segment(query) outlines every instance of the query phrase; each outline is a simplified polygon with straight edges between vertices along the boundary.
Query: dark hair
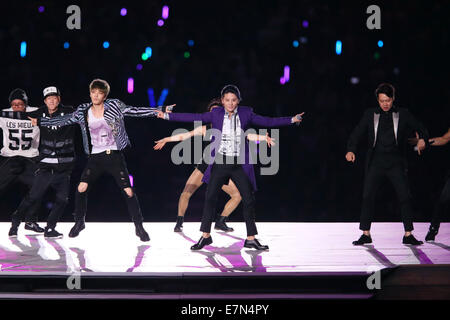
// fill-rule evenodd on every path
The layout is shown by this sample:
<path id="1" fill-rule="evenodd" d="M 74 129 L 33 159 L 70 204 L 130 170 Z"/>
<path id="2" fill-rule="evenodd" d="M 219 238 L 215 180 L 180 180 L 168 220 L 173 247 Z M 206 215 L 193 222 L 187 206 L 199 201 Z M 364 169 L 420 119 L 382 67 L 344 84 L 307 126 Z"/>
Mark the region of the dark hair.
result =
<path id="1" fill-rule="evenodd" d="M 390 98 L 394 98 L 395 96 L 395 90 L 394 86 L 388 83 L 383 83 L 379 85 L 375 91 L 375 95 L 378 100 L 378 94 L 384 94 Z"/>
<path id="2" fill-rule="evenodd" d="M 90 83 L 89 88 L 90 92 L 91 91 L 94 89 L 98 89 L 105 94 L 105 97 L 108 96 L 108 95 L 110 91 L 110 86 L 107 81 L 100 79 L 95 79 Z"/>
<path id="3" fill-rule="evenodd" d="M 207 112 L 210 112 L 211 111 L 213 106 L 222 106 L 221 99 L 219 98 L 215 98 L 213 99 L 208 103 L 207 108 Z"/>
<path id="4" fill-rule="evenodd" d="M 226 85 L 221 91 L 221 97 L 222 97 L 227 93 L 232 93 L 236 95 L 240 102 L 242 100 L 240 92 L 236 85 Z"/>

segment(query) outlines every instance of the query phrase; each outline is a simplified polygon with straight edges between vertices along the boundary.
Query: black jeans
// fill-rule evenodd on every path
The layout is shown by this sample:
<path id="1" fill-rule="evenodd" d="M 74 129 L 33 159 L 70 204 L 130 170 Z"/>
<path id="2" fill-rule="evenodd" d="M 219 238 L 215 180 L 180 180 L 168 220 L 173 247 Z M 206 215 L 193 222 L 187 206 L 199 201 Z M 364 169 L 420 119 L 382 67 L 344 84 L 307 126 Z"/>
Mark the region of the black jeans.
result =
<path id="1" fill-rule="evenodd" d="M 26 185 L 30 188 L 32 187 L 35 176 L 35 172 L 37 168 L 34 160 L 30 158 L 20 157 L 1 157 L 0 162 L 0 195 L 13 183 L 17 181 L 22 183 Z M 25 220 L 27 222 L 38 222 L 38 209 L 40 204 L 38 201 L 34 206 L 30 207 L 26 213 Z"/>
<path id="2" fill-rule="evenodd" d="M 447 180 L 438 200 L 437 204 L 436 204 L 432 219 L 431 226 L 436 229 L 439 229 L 440 225 L 440 223 L 442 220 L 445 213 L 445 211 L 448 207 L 450 203 L 450 173 L 447 179 Z"/>
<path id="3" fill-rule="evenodd" d="M 47 224 L 48 228 L 55 228 L 57 223 L 63 214 L 68 201 L 70 186 L 70 180 L 71 170 L 63 171 L 57 171 L 57 169 L 50 167 L 40 167 L 36 171 L 34 182 L 27 196 L 21 202 L 15 214 L 12 215 L 13 224 L 18 225 L 26 214 L 36 203 L 39 204 L 45 193 L 51 187 L 55 193 L 55 201 L 48 217 Z"/>
<path id="4" fill-rule="evenodd" d="M 375 156 L 367 170 L 364 184 L 362 210 L 360 225 L 360 230 L 370 230 L 375 204 L 375 199 L 376 193 L 381 184 L 383 177 L 387 177 L 393 185 L 400 203 L 400 209 L 405 231 L 413 231 L 413 226 L 412 217 L 413 217 L 410 193 L 407 176 L 407 172 L 400 156 L 388 156 Z"/>
<path id="5" fill-rule="evenodd" d="M 125 188 L 131 188 L 129 176 L 124 156 L 121 151 L 112 151 L 109 153 L 105 152 L 90 155 L 87 165 L 84 170 L 80 182 L 84 182 L 88 184 L 88 189 L 84 192 L 79 192 L 77 188 L 75 203 L 75 221 L 80 221 L 85 219 L 87 208 L 87 199 L 88 191 L 92 184 L 98 177 L 104 173 L 109 174 L 113 176 L 117 184 L 122 191 L 127 203 L 128 211 L 131 217 L 132 221 L 138 223 L 143 222 L 143 218 L 138 199 L 135 193 L 130 197 L 124 191 Z"/>
<path id="6" fill-rule="evenodd" d="M 207 187 L 204 207 L 200 231 L 207 233 L 210 233 L 212 224 L 215 214 L 215 208 L 220 190 L 224 184 L 227 184 L 230 178 L 234 182 L 242 197 L 244 219 L 246 224 L 247 232 L 247 236 L 252 236 L 257 234 L 257 230 L 255 222 L 255 198 L 251 183 L 240 164 L 213 164 L 210 179 Z"/>

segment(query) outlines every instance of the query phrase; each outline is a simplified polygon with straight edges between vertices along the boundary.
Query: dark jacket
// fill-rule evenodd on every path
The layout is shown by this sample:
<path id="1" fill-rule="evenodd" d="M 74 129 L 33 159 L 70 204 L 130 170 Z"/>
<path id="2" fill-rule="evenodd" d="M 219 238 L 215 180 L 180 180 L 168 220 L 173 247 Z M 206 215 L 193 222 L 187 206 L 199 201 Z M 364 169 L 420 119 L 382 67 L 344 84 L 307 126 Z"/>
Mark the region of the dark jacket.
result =
<path id="1" fill-rule="evenodd" d="M 393 106 L 392 115 L 394 126 L 394 134 L 398 148 L 403 159 L 405 167 L 407 166 L 406 155 L 408 144 L 408 138 L 412 136 L 416 131 L 419 135 L 419 138 L 428 141 L 429 135 L 427 129 L 406 109 Z M 379 120 L 381 109 L 380 107 L 367 109 L 358 124 L 350 135 L 347 145 L 347 151 L 352 152 L 356 154 L 358 144 L 367 132 L 367 139 L 368 147 L 365 166 L 366 172 L 371 161 L 376 143 L 376 132 L 377 134 Z"/>

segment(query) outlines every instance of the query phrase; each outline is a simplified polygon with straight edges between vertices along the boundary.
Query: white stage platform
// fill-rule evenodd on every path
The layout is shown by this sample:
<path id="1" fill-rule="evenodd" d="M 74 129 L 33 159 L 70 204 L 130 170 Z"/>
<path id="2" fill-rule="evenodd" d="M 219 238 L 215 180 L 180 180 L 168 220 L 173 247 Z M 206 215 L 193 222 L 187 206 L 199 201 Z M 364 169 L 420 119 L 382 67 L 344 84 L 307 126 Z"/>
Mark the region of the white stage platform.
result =
<path id="1" fill-rule="evenodd" d="M 236 231 L 229 233 L 212 231 L 213 244 L 200 251 L 191 251 L 190 246 L 200 238 L 199 223 L 184 223 L 184 233 L 173 233 L 174 223 L 145 223 L 144 225 L 151 238 L 149 242 L 141 242 L 135 234 L 133 223 L 94 223 L 86 222 L 86 227 L 77 238 L 69 238 L 68 233 L 73 223 L 59 223 L 57 230 L 65 235 L 62 239 L 50 240 L 44 238 L 43 234 L 38 234 L 25 230 L 22 223 L 17 238 L 8 238 L 9 223 L 0 223 L 0 265 L 1 275 L 14 274 L 39 273 L 43 274 L 92 273 L 111 273 L 124 275 L 145 274 L 200 273 L 204 274 L 223 273 L 310 273 L 358 272 L 365 273 L 399 265 L 430 264 L 450 264 L 450 223 L 443 223 L 435 242 L 427 243 L 417 247 L 406 246 L 401 243 L 403 235 L 403 225 L 399 223 L 374 223 L 372 229 L 373 245 L 353 246 L 351 242 L 360 236 L 357 223 L 257 223 L 260 241 L 270 247 L 269 251 L 264 252 L 243 248 L 246 233 L 244 223 L 228 223 Z M 424 240 L 429 223 L 415 223 L 414 235 L 420 240 Z"/>

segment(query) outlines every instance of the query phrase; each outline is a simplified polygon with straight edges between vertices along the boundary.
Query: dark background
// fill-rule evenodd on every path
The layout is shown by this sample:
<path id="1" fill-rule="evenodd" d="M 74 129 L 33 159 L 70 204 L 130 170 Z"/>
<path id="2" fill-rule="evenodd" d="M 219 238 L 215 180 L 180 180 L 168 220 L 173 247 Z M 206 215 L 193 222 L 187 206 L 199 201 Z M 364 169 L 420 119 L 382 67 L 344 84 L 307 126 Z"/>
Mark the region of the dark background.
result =
<path id="1" fill-rule="evenodd" d="M 355 165 L 345 162 L 346 140 L 366 108 L 376 106 L 374 90 L 380 82 L 391 82 L 397 89 L 396 105 L 408 108 L 428 129 L 431 136 L 440 136 L 449 129 L 449 31 L 450 1 L 403 1 L 147 1 L 143 2 L 117 1 L 10 1 L 2 3 L 0 25 L 0 101 L 7 108 L 9 92 L 18 86 L 27 92 L 30 106 L 42 106 L 42 88 L 54 84 L 62 91 L 63 104 L 76 106 L 89 100 L 88 85 L 93 78 L 105 78 L 111 85 L 111 97 L 120 99 L 130 105 L 145 106 L 149 104 L 147 88 L 154 88 L 156 101 L 164 87 L 170 90 L 164 104 L 177 103 L 175 112 L 203 112 L 209 100 L 217 96 L 225 84 L 234 83 L 240 88 L 243 98 L 242 105 L 252 106 L 257 113 L 268 116 L 291 116 L 302 111 L 306 112 L 302 126 L 282 128 L 280 134 L 280 170 L 276 176 L 260 176 L 257 168 L 257 221 L 359 221 L 366 140 L 361 143 Z M 173 165 L 170 159 L 171 144 L 160 151 L 153 151 L 153 141 L 169 135 L 179 126 L 192 130 L 192 124 L 178 124 L 152 119 L 127 119 L 126 126 L 133 147 L 126 152 L 129 172 L 134 176 L 135 186 L 146 221 L 175 221 L 178 197 L 193 169 L 192 165 Z M 429 221 L 434 203 L 445 180 L 449 159 L 449 150 L 448 146 L 429 150 L 419 157 L 411 149 L 409 174 L 416 221 Z M 103 177 L 95 184 L 89 195 L 87 221 L 129 221 L 125 203 L 112 177 Z M 378 192 L 376 221 L 399 221 L 398 205 L 392 186 L 387 182 Z M 8 221 L 27 189 L 14 184 L 0 199 L 0 220 Z M 202 186 L 192 198 L 185 221 L 200 221 L 206 187 Z M 66 9 L 71 3 L 81 6 L 81 30 L 68 30 Z M 381 30 L 368 30 L 366 7 L 375 3 L 381 7 Z M 71 179 L 74 191 L 85 161 L 78 132 L 79 161 Z M 163 27 L 156 26 L 164 5 L 170 5 L 170 14 Z M 286 64 L 291 68 L 291 81 L 282 86 L 279 80 Z M 42 205 L 40 219 L 45 219 L 53 196 L 49 193 Z M 147 45 L 153 49 L 152 57 L 145 62 L 140 59 Z M 73 196 L 62 220 L 72 221 Z M 135 81 L 134 94 L 127 94 L 127 80 L 131 76 Z M 21 41 L 27 41 L 27 55 L 23 59 L 19 54 Z M 231 221 L 242 221 L 241 205 L 231 217 Z M 336 39 L 343 42 L 342 54 L 337 56 L 335 49 Z M 307 41 L 294 48 L 293 41 L 305 37 Z M 225 193 L 217 207 L 221 210 L 226 198 Z M 350 77 L 359 77 L 359 83 L 351 84 Z M 127 7 L 127 15 L 122 17 L 119 10 Z M 104 50 L 102 41 L 109 41 L 110 47 Z M 307 29 L 301 25 L 304 19 L 310 23 Z M 62 48 L 65 41 L 70 43 L 70 49 Z M 382 48 L 377 47 L 378 40 L 385 42 Z M 137 63 L 144 65 L 141 71 L 136 70 Z M 188 40 L 194 40 L 194 47 L 188 46 Z M 38 12 L 39 6 L 46 7 L 43 13 Z M 187 50 L 190 58 L 183 57 Z"/>

